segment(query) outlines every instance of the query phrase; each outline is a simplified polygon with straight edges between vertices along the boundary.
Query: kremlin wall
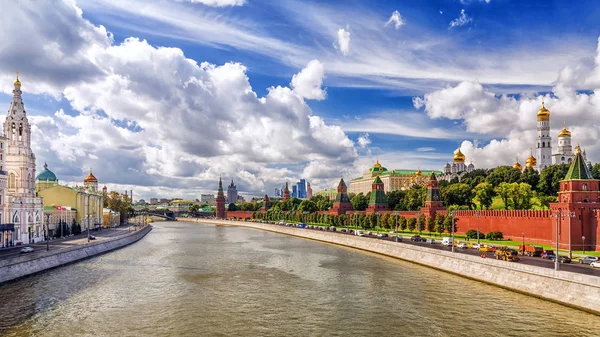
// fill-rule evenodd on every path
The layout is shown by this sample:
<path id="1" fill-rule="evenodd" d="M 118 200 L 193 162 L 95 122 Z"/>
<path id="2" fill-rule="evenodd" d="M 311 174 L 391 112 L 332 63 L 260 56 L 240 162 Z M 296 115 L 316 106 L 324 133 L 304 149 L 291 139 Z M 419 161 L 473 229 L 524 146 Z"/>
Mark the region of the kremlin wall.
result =
<path id="1" fill-rule="evenodd" d="M 422 213 L 428 218 L 441 214 L 454 217 L 457 234 L 463 234 L 470 230 L 479 230 L 484 233 L 501 232 L 504 238 L 519 242 L 523 240 L 529 243 L 544 244 L 555 246 L 558 239 L 560 249 L 585 250 L 600 251 L 600 190 L 599 181 L 594 179 L 589 171 L 585 152 L 578 146 L 572 151 L 570 133 L 565 126 L 559 134 L 559 152 L 552 154 L 549 121 L 550 111 L 543 106 L 537 113 L 538 125 L 538 135 L 536 153 L 541 160 L 537 160 L 532 153 L 526 161 L 526 169 L 535 169 L 539 171 L 552 164 L 570 164 L 567 174 L 561 182 L 557 202 L 551 203 L 549 210 L 457 210 L 448 214 L 442 203 L 437 179 L 443 180 L 460 179 L 464 173 L 471 172 L 474 168 L 473 164 L 465 165 L 465 157 L 459 149 L 455 154 L 453 164 L 446 164 L 444 172 L 432 172 L 428 179 L 419 171 L 389 171 L 377 162 L 364 176 L 351 181 L 351 192 L 362 192 L 366 183 L 370 184 L 371 191 L 368 209 L 364 211 L 354 212 L 348 194 L 348 189 L 343 179 L 339 182 L 336 198 L 332 208 L 327 212 L 318 212 L 331 215 L 352 214 L 392 213 L 407 218 L 418 218 Z M 395 212 L 388 209 L 385 193 L 394 189 L 392 184 L 405 188 L 412 184 L 427 185 L 427 195 L 425 206 L 419 211 L 407 211 Z M 226 212 L 222 184 L 220 179 L 216 216 L 223 219 L 231 218 L 244 219 L 252 218 L 253 212 L 238 211 L 234 212 Z M 270 207 L 268 196 L 265 195 L 263 213 Z M 286 184 L 283 201 L 291 198 Z M 513 168 L 523 170 L 522 166 L 517 160 Z M 390 185 L 386 186 L 382 179 L 386 179 Z"/>

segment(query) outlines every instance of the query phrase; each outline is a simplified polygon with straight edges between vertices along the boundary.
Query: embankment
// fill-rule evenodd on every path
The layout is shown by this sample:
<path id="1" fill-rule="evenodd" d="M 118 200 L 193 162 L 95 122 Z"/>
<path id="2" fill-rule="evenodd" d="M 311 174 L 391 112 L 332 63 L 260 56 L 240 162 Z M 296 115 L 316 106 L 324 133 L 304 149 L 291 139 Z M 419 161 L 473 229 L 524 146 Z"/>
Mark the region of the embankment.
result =
<path id="1" fill-rule="evenodd" d="M 511 290 L 559 303 L 600 315 L 600 277 L 516 263 L 507 262 L 493 259 L 484 259 L 480 257 L 423 247 L 367 238 L 324 231 L 320 231 L 258 223 L 221 220 L 209 220 L 199 219 L 195 221 L 206 223 L 241 226 L 281 233 L 355 248 L 397 258 L 505 288 Z"/>
<path id="2" fill-rule="evenodd" d="M 11 264 L 0 265 L 0 283 L 6 282 L 54 268 L 115 250 L 136 242 L 145 236 L 152 228 L 150 225 L 140 230 L 118 237 L 81 245 L 77 245 L 71 248 L 61 249 L 47 252 L 34 258 L 23 256 L 22 261 L 11 261 Z"/>

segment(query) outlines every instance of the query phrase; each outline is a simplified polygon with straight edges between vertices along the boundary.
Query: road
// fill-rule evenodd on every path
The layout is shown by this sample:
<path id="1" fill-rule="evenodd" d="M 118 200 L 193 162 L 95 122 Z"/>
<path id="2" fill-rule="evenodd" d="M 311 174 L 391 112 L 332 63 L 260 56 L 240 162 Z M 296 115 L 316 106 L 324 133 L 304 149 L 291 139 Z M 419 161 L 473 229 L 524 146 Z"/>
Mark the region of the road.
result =
<path id="1" fill-rule="evenodd" d="M 26 245 L 0 249 L 0 265 L 4 265 L 9 264 L 18 259 L 20 262 L 22 256 L 26 256 L 30 258 L 35 258 L 41 255 L 45 254 L 47 245 L 45 241 L 37 243 Z M 87 231 L 80 234 L 62 239 L 58 239 L 52 240 L 47 244 L 50 251 L 68 248 L 87 243 Z M 129 231 L 129 227 L 125 226 L 119 226 L 119 227 L 107 229 L 103 229 L 100 231 L 90 231 L 90 235 L 96 236 L 96 240 L 90 242 L 95 242 L 121 235 L 127 234 Z M 20 253 L 21 249 L 27 246 L 34 248 L 34 251 L 30 253 Z"/>
<path id="2" fill-rule="evenodd" d="M 560 263 L 558 267 L 562 270 L 572 272 L 596 276 L 600 276 L 600 269 L 595 269 L 586 264 L 581 264 L 577 262 L 571 263 Z M 515 263 L 519 263 L 552 269 L 556 268 L 554 262 L 549 260 L 538 257 L 532 257 L 519 255 L 520 261 Z M 411 239 L 403 236 L 403 241 L 397 244 L 420 246 L 428 248 L 449 251 L 451 251 L 451 247 L 443 246 L 438 239 L 435 244 L 432 244 L 424 242 L 414 242 L 409 240 Z M 455 247 L 455 253 L 460 254 L 466 254 L 480 256 L 479 250 L 473 249 L 460 249 Z M 379 238 L 375 235 L 367 235 L 363 236 L 377 240 L 395 241 L 393 237 Z M 341 235 L 354 235 L 353 233 L 343 232 L 339 229 L 335 232 Z M 493 251 L 486 254 L 487 258 L 494 258 Z M 308 230 L 319 230 L 317 229 L 307 229 Z M 279 226 L 286 226 L 284 225 L 276 225 Z"/>

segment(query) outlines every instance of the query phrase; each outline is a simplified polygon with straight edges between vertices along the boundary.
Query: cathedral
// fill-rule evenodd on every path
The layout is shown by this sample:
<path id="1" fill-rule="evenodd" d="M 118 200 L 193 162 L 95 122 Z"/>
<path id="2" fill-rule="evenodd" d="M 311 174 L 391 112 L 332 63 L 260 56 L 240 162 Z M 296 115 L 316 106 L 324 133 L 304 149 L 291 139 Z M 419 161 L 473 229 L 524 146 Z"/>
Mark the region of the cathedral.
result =
<path id="1" fill-rule="evenodd" d="M 42 198 L 36 196 L 34 177 L 36 172 L 36 158 L 31 148 L 31 126 L 28 120 L 22 99 L 21 83 L 17 77 L 14 83 L 13 98 L 3 128 L 4 137 L 0 138 L 0 194 L 2 210 L 2 222 L 14 225 L 14 230 L 10 232 L 3 232 L 3 245 L 9 242 L 16 243 L 29 243 L 38 242 L 44 240 L 43 223 L 43 205 Z"/>
<path id="2" fill-rule="evenodd" d="M 536 145 L 537 164 L 535 167 L 536 170 L 541 172 L 545 168 L 554 164 L 569 164 L 574 160 L 575 156 L 572 148 L 571 137 L 571 133 L 566 126 L 566 120 L 564 123 L 563 128 L 558 134 L 558 145 L 556 153 L 552 153 L 552 139 L 550 135 L 550 111 L 546 108 L 543 99 L 542 101 L 542 106 L 537 113 L 537 141 Z M 585 150 L 584 149 L 582 156 L 585 163 L 588 163 Z M 527 160 L 532 160 L 536 161 L 536 158 L 531 157 Z M 513 167 L 516 167 L 517 162 Z"/>
<path id="3" fill-rule="evenodd" d="M 467 173 L 471 172 L 476 168 L 472 163 L 465 165 L 466 157 L 461 151 L 459 147 L 453 157 L 453 162 L 451 165 L 448 161 L 444 168 L 444 174 L 438 177 L 441 181 L 450 181 L 456 178 L 460 181 L 461 178 Z"/>

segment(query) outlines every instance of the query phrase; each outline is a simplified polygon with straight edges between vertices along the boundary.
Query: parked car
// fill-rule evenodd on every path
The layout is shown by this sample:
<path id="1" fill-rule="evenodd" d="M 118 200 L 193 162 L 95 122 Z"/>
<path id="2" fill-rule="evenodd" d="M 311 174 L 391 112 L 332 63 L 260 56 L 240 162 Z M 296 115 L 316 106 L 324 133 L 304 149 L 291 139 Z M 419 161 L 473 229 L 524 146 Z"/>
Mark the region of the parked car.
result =
<path id="1" fill-rule="evenodd" d="M 306 224 L 302 223 L 301 223 L 296 227 L 301 228 L 306 228 Z"/>
<path id="2" fill-rule="evenodd" d="M 451 246 L 453 243 L 453 238 L 449 237 L 443 237 L 441 243 L 443 244 L 441 245 L 447 246 Z"/>
<path id="3" fill-rule="evenodd" d="M 23 253 L 29 253 L 34 251 L 34 248 L 32 247 L 25 247 L 21 249 L 20 252 Z"/>
<path id="4" fill-rule="evenodd" d="M 565 256 L 558 256 L 558 262 L 561 263 L 571 263 L 571 259 L 569 257 Z M 554 257 L 549 259 L 552 261 L 555 261 L 556 259 L 556 257 Z"/>
<path id="5" fill-rule="evenodd" d="M 336 227 L 335 226 L 331 226 L 330 229 L 331 231 L 335 232 L 336 231 Z"/>
<path id="6" fill-rule="evenodd" d="M 347 232 L 346 229 L 341 229 L 341 232 L 346 233 Z"/>
<path id="7" fill-rule="evenodd" d="M 386 233 L 381 233 L 376 236 L 379 238 L 389 237 L 388 236 L 388 234 Z"/>
<path id="8" fill-rule="evenodd" d="M 426 242 L 430 244 L 434 244 L 436 243 L 435 239 L 427 239 Z"/>
<path id="9" fill-rule="evenodd" d="M 555 257 L 554 252 L 553 250 L 544 250 L 541 255 L 542 259 L 549 259 L 551 257 Z"/>
<path id="10" fill-rule="evenodd" d="M 369 235 L 373 235 L 374 234 L 370 231 L 369 231 L 365 234 Z"/>
<path id="11" fill-rule="evenodd" d="M 593 261 L 595 262 L 591 262 L 590 265 L 593 268 L 600 268 L 600 261 Z"/>
<path id="12" fill-rule="evenodd" d="M 396 235 L 395 237 L 394 235 L 394 240 L 398 242 L 402 242 L 403 238 L 402 236 Z"/>
<path id="13" fill-rule="evenodd" d="M 425 242 L 426 240 L 427 239 L 423 238 L 419 235 L 415 235 L 411 237 L 410 240 L 416 242 Z"/>
<path id="14" fill-rule="evenodd" d="M 364 231 L 360 230 L 357 230 L 355 234 L 355 235 L 360 236 L 365 236 L 365 235 Z"/>
<path id="15" fill-rule="evenodd" d="M 599 258 L 594 256 L 587 256 L 579 259 L 579 263 L 582 264 L 590 264 L 599 260 Z"/>
<path id="16" fill-rule="evenodd" d="M 89 238 L 91 240 L 96 240 L 96 237 L 94 235 L 90 235 Z"/>
<path id="17" fill-rule="evenodd" d="M 467 249 L 468 247 L 466 243 L 458 243 L 456 247 L 459 248 L 463 249 Z"/>
<path id="18" fill-rule="evenodd" d="M 479 243 L 480 244 L 476 243 L 474 244 L 473 244 L 471 248 L 474 249 L 479 249 L 483 247 L 483 245 Z"/>

